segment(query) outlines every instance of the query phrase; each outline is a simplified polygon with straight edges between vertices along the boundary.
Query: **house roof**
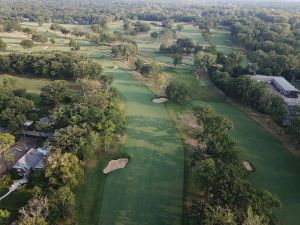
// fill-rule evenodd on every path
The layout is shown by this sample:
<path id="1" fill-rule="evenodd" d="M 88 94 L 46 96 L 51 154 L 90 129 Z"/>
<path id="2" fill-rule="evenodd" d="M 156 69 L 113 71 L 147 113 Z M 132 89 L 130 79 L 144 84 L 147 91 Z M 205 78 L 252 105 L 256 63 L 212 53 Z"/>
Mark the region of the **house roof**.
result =
<path id="1" fill-rule="evenodd" d="M 43 168 L 44 166 L 43 158 L 48 152 L 49 151 L 41 148 L 35 149 L 36 148 L 32 148 L 15 164 L 14 168 L 18 168 L 23 169 L 28 171 L 31 169 L 39 168 Z"/>
<path id="2" fill-rule="evenodd" d="M 286 91 L 298 91 L 298 89 L 296 88 L 285 79 L 284 77 L 280 76 L 272 76 L 260 75 L 256 74 L 258 75 L 250 76 L 250 77 L 256 80 L 263 82 L 274 82 L 282 89 Z"/>
<path id="3" fill-rule="evenodd" d="M 288 91 L 298 91 L 297 89 L 284 78 L 282 77 L 275 77 L 273 80 L 273 82 L 277 82 L 275 83 L 280 86 L 283 90 Z"/>
<path id="4" fill-rule="evenodd" d="M 34 122 L 35 121 L 28 120 L 24 122 L 24 126 L 29 126 L 33 124 Z"/>

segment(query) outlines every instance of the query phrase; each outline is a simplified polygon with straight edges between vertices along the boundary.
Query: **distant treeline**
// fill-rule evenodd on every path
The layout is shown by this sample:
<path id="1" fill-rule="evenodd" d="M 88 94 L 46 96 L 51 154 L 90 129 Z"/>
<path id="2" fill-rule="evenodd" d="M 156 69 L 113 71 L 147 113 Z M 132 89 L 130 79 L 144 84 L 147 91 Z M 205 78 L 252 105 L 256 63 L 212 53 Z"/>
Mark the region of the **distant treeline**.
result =
<path id="1" fill-rule="evenodd" d="M 75 80 L 78 78 L 83 78 L 100 79 L 102 76 L 102 65 L 98 62 L 89 59 L 85 56 L 80 54 L 57 52 L 51 53 L 24 53 L 16 54 L 14 53 L 6 55 L 7 54 L 0 55 L 0 73 L 21 74 L 31 74 L 52 79 L 58 79 Z"/>

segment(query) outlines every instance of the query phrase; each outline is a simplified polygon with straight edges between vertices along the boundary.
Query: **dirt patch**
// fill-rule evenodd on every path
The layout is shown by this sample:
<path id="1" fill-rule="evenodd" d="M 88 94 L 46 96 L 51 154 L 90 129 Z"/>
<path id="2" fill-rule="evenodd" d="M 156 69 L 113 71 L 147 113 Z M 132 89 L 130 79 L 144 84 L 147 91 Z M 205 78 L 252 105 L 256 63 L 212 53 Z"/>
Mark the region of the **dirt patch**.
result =
<path id="1" fill-rule="evenodd" d="M 48 46 L 44 46 L 44 49 L 48 49 L 50 47 Z"/>
<path id="2" fill-rule="evenodd" d="M 106 174 L 111 172 L 115 170 L 125 168 L 128 163 L 128 159 L 126 158 L 120 158 L 122 159 L 115 160 L 111 160 L 103 171 L 104 174 Z"/>
<path id="3" fill-rule="evenodd" d="M 185 112 L 187 113 L 183 113 L 180 117 L 184 124 L 185 123 L 188 127 L 196 129 L 200 129 L 200 127 L 197 122 L 197 118 L 191 113 L 189 112 Z"/>
<path id="4" fill-rule="evenodd" d="M 250 172 L 253 171 L 253 168 L 251 164 L 247 161 L 244 161 L 242 162 L 245 169 Z"/>
<path id="5" fill-rule="evenodd" d="M 167 101 L 168 101 L 168 99 L 164 97 L 160 97 L 162 98 L 156 98 L 152 100 L 152 102 L 158 104 L 163 103 Z"/>

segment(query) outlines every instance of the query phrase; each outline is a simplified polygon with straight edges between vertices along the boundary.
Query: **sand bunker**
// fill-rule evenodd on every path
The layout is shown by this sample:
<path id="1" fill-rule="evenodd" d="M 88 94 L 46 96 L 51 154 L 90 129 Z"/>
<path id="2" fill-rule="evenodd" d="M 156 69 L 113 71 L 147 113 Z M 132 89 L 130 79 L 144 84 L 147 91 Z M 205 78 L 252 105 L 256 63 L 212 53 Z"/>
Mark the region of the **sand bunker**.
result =
<path id="1" fill-rule="evenodd" d="M 253 167 L 251 165 L 248 161 L 243 161 L 243 165 L 246 170 L 249 171 L 253 171 Z"/>
<path id="2" fill-rule="evenodd" d="M 103 173 L 106 174 L 111 172 L 115 170 L 125 168 L 128 163 L 128 159 L 126 158 L 122 158 L 117 160 L 112 160 L 108 163 L 107 167 L 103 170 Z"/>
<path id="3" fill-rule="evenodd" d="M 113 68 L 114 70 L 119 69 L 119 67 L 114 65 Z"/>
<path id="4" fill-rule="evenodd" d="M 168 99 L 164 97 L 160 98 L 156 98 L 151 101 L 154 103 L 163 103 L 167 101 L 168 101 Z"/>

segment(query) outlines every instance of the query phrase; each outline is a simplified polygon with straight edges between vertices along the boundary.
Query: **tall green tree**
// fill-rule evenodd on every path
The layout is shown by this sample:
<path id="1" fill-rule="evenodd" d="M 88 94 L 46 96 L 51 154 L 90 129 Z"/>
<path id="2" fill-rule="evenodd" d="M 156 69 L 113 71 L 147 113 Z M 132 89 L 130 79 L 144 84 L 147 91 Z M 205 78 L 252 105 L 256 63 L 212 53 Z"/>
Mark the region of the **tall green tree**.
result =
<path id="1" fill-rule="evenodd" d="M 56 106 L 61 104 L 67 101 L 70 96 L 70 91 L 68 87 L 68 83 L 65 81 L 61 80 L 57 80 L 50 83 L 50 84 L 46 86 L 41 89 L 41 96 L 47 104 L 49 104 L 53 106 Z"/>
<path id="2" fill-rule="evenodd" d="M 194 66 L 202 71 L 207 72 L 208 68 L 216 63 L 217 57 L 217 56 L 208 52 L 205 52 L 201 51 L 197 53 L 196 52 L 194 59 Z"/>
<path id="3" fill-rule="evenodd" d="M 83 170 L 81 161 L 74 155 L 70 153 L 62 153 L 59 151 L 55 151 L 47 157 L 46 161 L 46 165 L 45 176 L 48 180 L 51 187 L 58 188 L 64 186 L 70 187 L 70 189 L 72 189 L 76 187 L 80 182 L 83 176 Z"/>

